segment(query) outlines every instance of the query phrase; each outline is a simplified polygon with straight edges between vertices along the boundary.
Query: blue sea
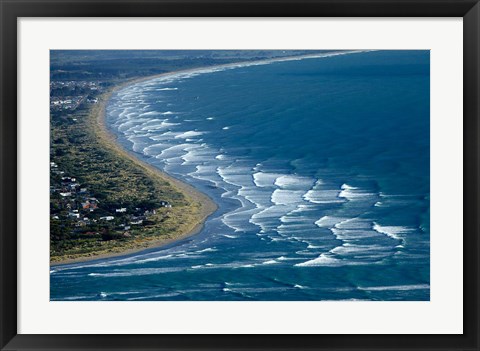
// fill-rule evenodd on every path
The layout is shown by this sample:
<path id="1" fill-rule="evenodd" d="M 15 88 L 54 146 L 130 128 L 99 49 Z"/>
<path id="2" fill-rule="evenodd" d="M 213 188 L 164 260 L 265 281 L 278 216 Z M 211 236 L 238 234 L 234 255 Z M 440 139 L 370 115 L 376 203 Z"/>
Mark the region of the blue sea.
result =
<path id="1" fill-rule="evenodd" d="M 258 300 L 262 301 L 361 300 L 430 300 L 430 58 L 429 51 L 403 51 L 346 51 L 335 55 L 319 54 L 293 60 L 274 60 L 201 69 L 140 82 L 121 89 L 112 96 L 107 108 L 107 123 L 124 148 L 163 171 L 192 185 L 212 198 L 219 209 L 208 218 L 201 233 L 171 245 L 127 256 L 53 267 L 51 271 L 51 300 Z"/>

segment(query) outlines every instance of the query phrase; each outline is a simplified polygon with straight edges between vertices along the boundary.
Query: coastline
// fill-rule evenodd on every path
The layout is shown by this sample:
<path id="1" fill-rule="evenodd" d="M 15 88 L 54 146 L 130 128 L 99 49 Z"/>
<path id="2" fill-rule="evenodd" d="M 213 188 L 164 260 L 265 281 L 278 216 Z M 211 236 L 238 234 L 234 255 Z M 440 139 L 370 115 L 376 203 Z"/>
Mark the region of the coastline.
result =
<path id="1" fill-rule="evenodd" d="M 50 262 L 50 267 L 124 256 L 144 251 L 148 249 L 159 248 L 187 238 L 200 232 L 204 225 L 205 220 L 217 210 L 218 206 L 209 196 L 201 192 L 189 184 L 171 176 L 137 157 L 130 151 L 117 142 L 117 136 L 109 130 L 106 124 L 106 106 L 112 95 L 116 92 L 128 86 L 138 83 L 155 79 L 178 75 L 212 70 L 236 68 L 236 67 L 266 64 L 273 62 L 280 62 L 304 59 L 334 56 L 360 51 L 351 51 L 321 53 L 265 59 L 249 61 L 242 61 L 218 65 L 199 67 L 173 71 L 142 77 L 135 78 L 122 82 L 111 87 L 100 96 L 96 105 L 92 107 L 88 115 L 92 134 L 97 137 L 100 144 L 121 158 L 128 159 L 144 171 L 153 180 L 167 182 L 186 197 L 188 201 L 199 205 L 199 213 L 195 224 L 170 237 L 164 238 L 155 238 L 137 243 L 135 248 L 118 248 L 110 252 L 89 253 L 89 255 L 72 258 L 65 258 Z"/>
<path id="2" fill-rule="evenodd" d="M 108 130 L 106 123 L 106 106 L 113 93 L 125 87 L 139 82 L 180 73 L 185 73 L 198 69 L 188 69 L 190 70 L 175 71 L 144 77 L 137 78 L 123 82 L 112 87 L 100 96 L 97 105 L 93 107 L 89 113 L 88 117 L 91 121 L 91 131 L 98 139 L 103 146 L 120 157 L 128 159 L 144 171 L 151 179 L 166 182 L 187 198 L 189 202 L 195 203 L 199 205 L 199 217 L 194 225 L 172 237 L 164 238 L 157 238 L 139 243 L 137 248 L 128 248 L 112 252 L 95 254 L 91 253 L 87 256 L 61 259 L 57 261 L 50 262 L 51 267 L 129 255 L 149 249 L 162 247 L 177 241 L 183 240 L 200 232 L 204 225 L 205 220 L 217 210 L 218 206 L 212 199 L 189 184 L 173 177 L 155 167 L 136 157 L 117 142 L 117 136 Z"/>

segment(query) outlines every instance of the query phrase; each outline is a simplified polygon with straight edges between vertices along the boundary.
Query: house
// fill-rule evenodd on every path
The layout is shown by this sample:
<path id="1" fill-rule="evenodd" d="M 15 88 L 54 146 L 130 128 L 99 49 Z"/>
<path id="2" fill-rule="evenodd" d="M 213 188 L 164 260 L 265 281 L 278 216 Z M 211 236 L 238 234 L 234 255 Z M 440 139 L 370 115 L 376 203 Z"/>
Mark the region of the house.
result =
<path id="1" fill-rule="evenodd" d="M 88 200 L 81 204 L 83 209 L 90 209 L 90 211 L 92 211 L 98 207 L 96 202 L 92 202 Z"/>
<path id="2" fill-rule="evenodd" d="M 105 217 L 100 217 L 100 220 L 110 221 L 114 219 L 114 216 L 103 216 Z"/>
<path id="3" fill-rule="evenodd" d="M 138 221 L 134 221 L 130 222 L 130 224 L 135 225 L 141 225 L 143 222 L 143 220 L 136 220 Z"/>
<path id="4" fill-rule="evenodd" d="M 71 192 L 63 192 L 59 193 L 62 197 L 67 197 L 72 195 Z"/>
<path id="5" fill-rule="evenodd" d="M 116 209 L 116 212 L 119 213 L 126 213 L 127 209 L 125 208 L 119 208 L 121 209 Z"/>
<path id="6" fill-rule="evenodd" d="M 76 178 L 70 177 L 66 176 L 68 177 L 62 177 L 62 181 L 65 183 L 69 183 L 72 182 L 72 183 L 76 182 Z"/>
<path id="7" fill-rule="evenodd" d="M 78 213 L 69 212 L 68 215 L 69 217 L 73 217 L 78 219 L 80 218 L 80 214 Z"/>

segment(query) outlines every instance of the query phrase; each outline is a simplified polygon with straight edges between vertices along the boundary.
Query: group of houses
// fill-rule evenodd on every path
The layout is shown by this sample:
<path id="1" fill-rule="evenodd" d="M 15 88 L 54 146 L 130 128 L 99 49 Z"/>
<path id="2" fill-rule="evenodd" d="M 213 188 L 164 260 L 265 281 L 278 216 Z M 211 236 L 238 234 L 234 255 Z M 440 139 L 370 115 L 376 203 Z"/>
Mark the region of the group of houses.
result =
<path id="1" fill-rule="evenodd" d="M 99 81 L 75 81 L 52 81 L 50 84 L 50 107 L 51 111 L 55 111 L 68 110 L 72 111 L 76 109 L 85 101 L 89 103 L 98 103 L 98 98 L 95 97 L 102 89 Z"/>
<path id="2" fill-rule="evenodd" d="M 86 96 L 73 96 L 71 97 L 52 97 L 50 103 L 50 107 L 52 111 L 61 110 L 74 110 L 85 100 Z"/>
<path id="3" fill-rule="evenodd" d="M 137 207 L 133 208 L 119 206 L 115 208 L 102 208 L 100 201 L 83 185 L 73 176 L 66 176 L 65 172 L 61 171 L 55 162 L 50 162 L 50 168 L 52 173 L 57 175 L 57 177 L 51 177 L 57 181 L 52 181 L 50 188 L 51 198 L 51 202 L 56 204 L 56 206 L 51 206 L 52 211 L 51 216 L 52 220 L 64 221 L 69 224 L 74 231 L 84 231 L 89 229 L 88 227 L 93 225 L 96 226 L 106 227 L 126 233 L 134 226 L 140 226 L 145 225 L 145 221 L 156 214 L 156 209 L 151 210 Z M 170 203 L 166 201 L 161 201 L 160 206 L 168 208 L 172 207 Z M 90 231 L 87 233 L 95 233 Z"/>

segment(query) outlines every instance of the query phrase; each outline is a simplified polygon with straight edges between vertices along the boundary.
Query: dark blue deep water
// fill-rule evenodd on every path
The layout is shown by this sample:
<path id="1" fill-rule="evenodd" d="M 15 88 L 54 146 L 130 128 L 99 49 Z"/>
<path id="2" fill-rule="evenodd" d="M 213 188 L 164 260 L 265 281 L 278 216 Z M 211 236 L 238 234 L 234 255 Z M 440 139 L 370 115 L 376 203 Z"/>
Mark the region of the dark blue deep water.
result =
<path id="1" fill-rule="evenodd" d="M 53 267 L 51 273 L 51 300 L 430 300 L 429 152 L 429 51 L 372 51 L 253 65 L 239 65 L 225 69 L 208 69 L 145 81 L 122 89 L 112 97 L 107 110 L 107 122 L 124 146 L 155 166 L 193 185 L 210 196 L 220 206 L 199 234 L 163 249 L 150 250 L 134 255 L 79 264 Z"/>

